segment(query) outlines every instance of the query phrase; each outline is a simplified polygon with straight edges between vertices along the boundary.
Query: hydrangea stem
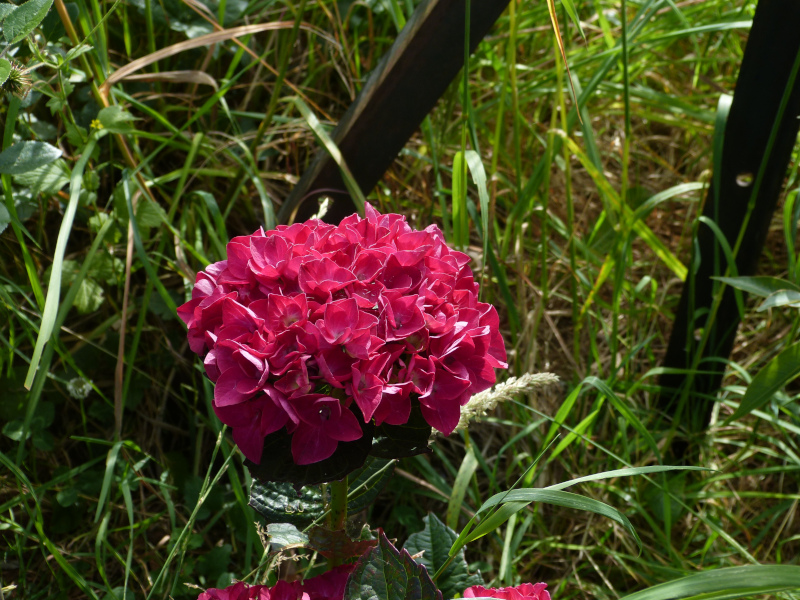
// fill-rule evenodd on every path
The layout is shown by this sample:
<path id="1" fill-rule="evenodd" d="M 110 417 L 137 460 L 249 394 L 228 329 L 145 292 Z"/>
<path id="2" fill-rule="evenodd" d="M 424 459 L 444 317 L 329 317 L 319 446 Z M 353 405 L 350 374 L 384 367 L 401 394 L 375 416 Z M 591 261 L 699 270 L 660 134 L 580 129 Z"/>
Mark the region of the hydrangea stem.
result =
<path id="1" fill-rule="evenodd" d="M 344 525 L 347 514 L 347 502 L 348 478 L 346 477 L 341 480 L 329 483 L 330 488 L 329 521 L 329 525 L 332 530 L 339 530 L 344 529 Z"/>

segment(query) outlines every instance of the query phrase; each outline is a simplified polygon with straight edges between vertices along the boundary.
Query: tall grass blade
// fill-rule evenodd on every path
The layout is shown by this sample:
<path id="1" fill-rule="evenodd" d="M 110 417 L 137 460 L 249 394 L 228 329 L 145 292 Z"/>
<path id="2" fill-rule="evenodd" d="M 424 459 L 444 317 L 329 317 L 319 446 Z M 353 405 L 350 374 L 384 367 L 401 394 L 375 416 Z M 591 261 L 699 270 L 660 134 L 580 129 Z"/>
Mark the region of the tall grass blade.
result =
<path id="1" fill-rule="evenodd" d="M 304 101 L 298 97 L 292 98 L 292 100 L 309 126 L 318 142 L 322 144 L 339 168 L 341 172 L 345 185 L 360 214 L 364 215 L 364 206 L 366 202 L 364 194 L 351 172 L 340 151 L 323 127 L 320 121 Z"/>
<path id="2" fill-rule="evenodd" d="M 44 309 L 42 316 L 42 323 L 24 385 L 26 389 L 30 390 L 45 345 L 48 341 L 53 331 L 53 327 L 57 314 L 61 288 L 62 270 L 65 251 L 78 205 L 82 184 L 83 173 L 96 144 L 96 139 L 92 138 L 83 150 L 81 157 L 74 166 L 70 180 L 70 197 L 58 235 Z"/>
<path id="3" fill-rule="evenodd" d="M 725 598 L 735 598 L 793 590 L 800 590 L 800 566 L 790 565 L 749 565 L 745 566 L 715 569 L 691 575 L 638 592 L 625 596 L 620 600 L 676 600 L 693 597 L 715 598 L 723 594 Z"/>
<path id="4" fill-rule="evenodd" d="M 752 380 L 739 406 L 733 414 L 725 420 L 725 424 L 740 419 L 753 411 L 762 407 L 782 388 L 800 375 L 800 340 L 783 350 L 763 367 Z"/>

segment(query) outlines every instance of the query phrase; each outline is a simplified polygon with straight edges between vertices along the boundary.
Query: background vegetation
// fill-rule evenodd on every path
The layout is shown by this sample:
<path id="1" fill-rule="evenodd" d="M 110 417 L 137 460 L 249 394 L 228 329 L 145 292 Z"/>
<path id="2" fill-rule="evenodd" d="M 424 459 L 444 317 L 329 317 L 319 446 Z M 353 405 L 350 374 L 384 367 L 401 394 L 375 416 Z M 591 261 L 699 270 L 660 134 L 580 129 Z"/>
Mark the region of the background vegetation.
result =
<path id="1" fill-rule="evenodd" d="M 46 140 L 64 154 L 32 174 L 3 175 L 6 212 L 0 207 L 0 453 L 0 577 L 7 598 L 197 597 L 184 583 L 210 586 L 265 573 L 255 514 L 246 504 L 247 471 L 211 412 L 212 389 L 188 346 L 174 308 L 187 298 L 197 270 L 223 257 L 226 240 L 269 223 L 317 149 L 314 134 L 293 99 L 301 97 L 327 128 L 337 122 L 414 8 L 414 0 L 78 0 L 64 4 L 57 5 L 33 36 L 9 49 L 7 57 L 33 69 L 30 95 L 1 101 L 4 149 L 19 140 Z M 473 56 L 468 72 L 468 111 L 457 80 L 368 199 L 383 211 L 402 212 L 418 228 L 438 222 L 451 237 L 452 166 L 465 120 L 488 177 L 491 243 L 505 276 L 485 282 L 483 299 L 497 304 L 510 353 L 510 375 L 549 370 L 561 376 L 562 385 L 505 405 L 467 434 L 437 444 L 431 456 L 407 459 L 369 519 L 404 540 L 430 509 L 457 527 L 492 493 L 508 489 L 543 451 L 542 459 L 523 483 L 538 487 L 584 474 L 657 462 L 680 425 L 652 408 L 658 373 L 690 249 L 691 234 L 710 174 L 715 108 L 720 94 L 732 92 L 755 2 L 598 0 L 577 6 L 584 35 L 559 11 L 570 69 L 585 107 L 579 123 L 545 3 L 514 2 Z M 496 586 L 547 580 L 554 598 L 611 598 L 698 570 L 758 562 L 797 564 L 800 558 L 798 413 L 796 388 L 777 393 L 762 410 L 725 425 L 755 372 L 796 337 L 799 315 L 791 307 L 759 312 L 747 311 L 721 396 L 695 462 L 713 473 L 621 479 L 582 485 L 580 492 L 625 510 L 645 544 L 642 554 L 624 530 L 594 516 L 551 507 L 533 507 L 469 548 L 468 557 Z M 796 280 L 795 218 L 790 210 L 777 214 L 761 264 L 763 272 Z M 24 385 L 43 321 L 55 327 L 30 391 Z M 55 313 L 42 315 L 58 254 L 62 286 Z M 472 224 L 469 250 L 480 270 L 483 244 Z M 628 210 L 635 209 L 654 236 L 643 239 Z M 786 188 L 791 204 L 798 190 L 796 161 Z M 218 30 L 213 44 L 193 42 Z M 73 206 L 73 226 L 59 230 Z M 628 57 L 620 52 L 624 20 Z"/>

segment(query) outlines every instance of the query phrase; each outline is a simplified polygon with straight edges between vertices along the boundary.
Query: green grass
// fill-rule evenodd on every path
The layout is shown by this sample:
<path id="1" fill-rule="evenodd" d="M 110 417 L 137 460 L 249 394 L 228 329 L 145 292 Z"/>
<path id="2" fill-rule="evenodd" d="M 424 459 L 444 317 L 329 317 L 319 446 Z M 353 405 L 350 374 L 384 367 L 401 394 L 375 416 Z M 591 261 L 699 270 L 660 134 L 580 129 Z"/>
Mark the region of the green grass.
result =
<path id="1" fill-rule="evenodd" d="M 343 113 L 414 7 L 411 1 L 348 3 L 227 0 L 198 13 L 183 3 L 77 1 L 66 6 L 72 28 L 20 45 L 15 59 L 25 64 L 48 63 L 32 72 L 35 92 L 25 101 L 3 101 L 4 148 L 18 139 L 47 141 L 63 150 L 61 183 L 32 189 L 31 181 L 3 175 L 6 209 L 18 219 L 0 234 L 0 459 L 0 576 L 6 598 L 103 598 L 127 588 L 127 598 L 196 598 L 186 583 L 208 586 L 269 571 L 247 499 L 248 473 L 211 410 L 212 390 L 173 310 L 187 298 L 196 272 L 223 257 L 226 241 L 269 223 L 329 129 Z M 602 471 L 663 463 L 668 440 L 681 428 L 653 410 L 660 365 L 689 256 L 691 234 L 711 171 L 714 123 L 719 94 L 732 92 L 755 3 L 630 1 L 624 4 L 604 0 L 577 6 L 585 41 L 559 5 L 558 15 L 582 123 L 543 3 L 522 2 L 506 12 L 376 189 L 366 197 L 382 210 L 405 213 L 416 227 L 440 223 L 453 243 L 465 240 L 478 265 L 486 264 L 482 299 L 497 304 L 509 351 L 510 375 L 549 370 L 562 376 L 562 385 L 507 404 L 465 434 L 437 443 L 432 456 L 407 459 L 369 519 L 403 541 L 430 509 L 460 529 L 488 497 L 510 488 L 523 474 L 524 487 L 541 487 Z M 532 505 L 468 547 L 467 557 L 496 586 L 547 580 L 554 598 L 613 598 L 705 569 L 760 563 L 798 564 L 800 559 L 798 386 L 791 383 L 760 410 L 727 424 L 759 367 L 798 338 L 798 313 L 789 307 L 757 314 L 750 303 L 716 410 L 696 464 L 714 472 L 653 474 L 580 484 L 579 493 L 624 511 L 643 543 L 598 516 L 549 505 Z M 761 264 L 763 273 L 796 280 L 796 163 L 787 180 L 788 209 L 776 217 Z M 153 52 L 219 29 L 274 22 L 272 29 L 181 51 L 156 62 L 146 60 Z M 100 138 L 93 153 L 86 145 L 104 99 L 137 118 Z M 138 58 L 148 79 L 125 79 L 100 87 L 114 72 Z M 30 390 L 24 386 L 38 339 L 41 352 Z M 81 42 L 90 46 L 78 56 L 62 56 Z"/>

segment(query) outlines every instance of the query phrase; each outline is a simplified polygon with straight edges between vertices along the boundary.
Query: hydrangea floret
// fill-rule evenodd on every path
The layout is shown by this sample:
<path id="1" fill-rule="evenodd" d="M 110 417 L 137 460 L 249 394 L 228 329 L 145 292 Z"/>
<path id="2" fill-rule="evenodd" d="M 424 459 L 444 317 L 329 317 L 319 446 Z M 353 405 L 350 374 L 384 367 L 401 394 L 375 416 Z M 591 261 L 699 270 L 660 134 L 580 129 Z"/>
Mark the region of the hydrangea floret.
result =
<path id="1" fill-rule="evenodd" d="M 260 585 L 249 585 L 243 582 L 237 582 L 223 589 L 212 588 L 206 590 L 199 595 L 197 600 L 342 600 L 348 576 L 354 565 L 342 565 L 315 577 L 307 579 L 302 582 L 298 581 L 288 582 L 279 580 L 274 586 Z"/>
<path id="2" fill-rule="evenodd" d="M 227 246 L 228 259 L 210 265 L 197 276 L 191 299 L 177 310 L 187 325 L 190 349 L 203 357 L 206 374 L 216 384 L 213 405 L 216 415 L 233 430 L 233 438 L 248 459 L 261 463 L 265 437 L 284 429 L 291 437 L 291 454 L 296 465 L 310 465 L 331 457 L 340 443 L 362 439 L 365 424 L 405 426 L 417 402 L 426 423 L 446 436 L 454 431 L 469 398 L 495 384 L 494 368 L 506 368 L 506 353 L 495 308 L 478 300 L 478 289 L 466 254 L 450 249 L 437 225 L 414 231 L 400 214 L 381 214 L 367 204 L 364 218 L 352 214 L 337 226 L 314 220 L 234 238 Z"/>
<path id="3" fill-rule="evenodd" d="M 546 591 L 547 583 L 541 583 L 533 584 L 529 583 L 524 583 L 516 587 L 496 588 L 487 588 L 480 586 L 473 586 L 464 590 L 463 598 L 496 598 L 502 600 L 551 600 L 550 593 Z"/>

